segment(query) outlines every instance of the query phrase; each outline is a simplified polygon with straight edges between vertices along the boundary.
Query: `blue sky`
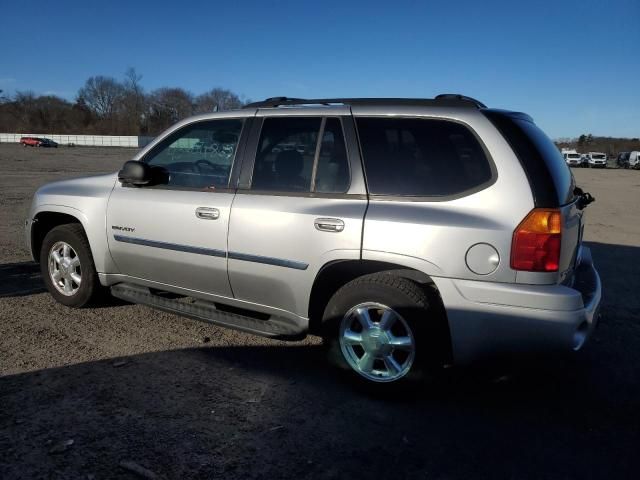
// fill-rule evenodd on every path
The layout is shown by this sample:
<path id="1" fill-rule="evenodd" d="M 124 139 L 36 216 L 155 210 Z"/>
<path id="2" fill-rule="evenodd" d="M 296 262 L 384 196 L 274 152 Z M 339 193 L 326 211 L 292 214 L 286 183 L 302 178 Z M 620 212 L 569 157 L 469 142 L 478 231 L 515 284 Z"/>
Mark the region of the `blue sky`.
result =
<path id="1" fill-rule="evenodd" d="M 0 4 L 0 86 L 7 94 L 19 89 L 53 93 L 71 99 L 90 75 L 106 75 L 120 78 L 131 65 L 144 76 L 142 82 L 147 91 L 163 86 L 181 86 L 197 94 L 219 85 L 254 100 L 279 95 L 306 97 L 365 96 L 431 97 L 442 92 L 462 93 L 480 99 L 489 106 L 526 111 L 554 138 L 587 134 L 640 137 L 640 0 L 518 2 L 514 1 L 331 1 L 172 1 L 138 2 L 102 1 L 11 2 L 2 0 Z"/>

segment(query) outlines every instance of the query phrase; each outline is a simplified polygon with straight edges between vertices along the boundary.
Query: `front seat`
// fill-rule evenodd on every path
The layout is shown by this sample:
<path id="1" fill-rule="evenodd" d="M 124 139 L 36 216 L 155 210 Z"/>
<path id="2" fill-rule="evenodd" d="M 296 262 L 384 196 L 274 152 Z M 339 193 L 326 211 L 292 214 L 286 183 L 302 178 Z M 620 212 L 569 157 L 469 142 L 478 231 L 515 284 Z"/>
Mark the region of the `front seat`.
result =
<path id="1" fill-rule="evenodd" d="M 304 167 L 304 159 L 302 155 L 295 150 L 286 150 L 279 153 L 275 160 L 274 165 L 277 187 L 284 190 L 291 190 L 304 191 L 309 190 L 310 187 L 307 181 L 300 175 Z"/>

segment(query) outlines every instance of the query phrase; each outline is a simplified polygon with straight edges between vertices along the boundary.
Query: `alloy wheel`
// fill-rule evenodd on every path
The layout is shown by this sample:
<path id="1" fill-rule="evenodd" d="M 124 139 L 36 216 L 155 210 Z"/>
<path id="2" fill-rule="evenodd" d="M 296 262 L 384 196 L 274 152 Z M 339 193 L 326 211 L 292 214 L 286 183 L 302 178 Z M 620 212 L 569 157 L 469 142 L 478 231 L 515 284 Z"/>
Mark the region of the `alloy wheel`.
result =
<path id="1" fill-rule="evenodd" d="M 339 338 L 340 347 L 345 359 L 351 368 L 366 379 L 376 382 L 393 382 L 405 376 L 410 370 L 415 358 L 416 347 L 413 332 L 403 317 L 397 312 L 385 305 L 373 302 L 367 302 L 355 306 L 347 312 L 340 323 Z"/>
<path id="2" fill-rule="evenodd" d="M 80 287 L 82 280 L 82 273 L 80 259 L 74 249 L 67 242 L 59 241 L 54 244 L 49 252 L 48 261 L 48 269 L 51 280 L 55 288 L 61 293 L 66 296 L 71 296 L 75 294 Z"/>

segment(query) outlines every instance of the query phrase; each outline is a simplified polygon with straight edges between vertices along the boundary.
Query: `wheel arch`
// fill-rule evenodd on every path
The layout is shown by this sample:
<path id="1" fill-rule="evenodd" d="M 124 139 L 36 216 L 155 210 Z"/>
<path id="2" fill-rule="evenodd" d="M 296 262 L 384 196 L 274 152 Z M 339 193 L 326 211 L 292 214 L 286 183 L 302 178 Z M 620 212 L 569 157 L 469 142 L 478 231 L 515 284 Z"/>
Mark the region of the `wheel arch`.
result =
<path id="1" fill-rule="evenodd" d="M 47 210 L 39 212 L 34 216 L 30 234 L 30 244 L 32 257 L 35 261 L 39 261 L 40 252 L 45 236 L 54 228 L 60 225 L 67 224 L 79 224 L 83 229 L 85 236 L 87 235 L 85 227 L 79 217 L 69 213 Z"/>
<path id="2" fill-rule="evenodd" d="M 312 288 L 310 296 L 308 313 L 310 322 L 310 330 L 314 330 L 320 324 L 325 307 L 331 297 L 337 290 L 347 283 L 361 276 L 374 273 L 384 272 L 411 280 L 426 288 L 437 291 L 435 284 L 429 275 L 421 271 L 401 265 L 392 263 L 372 260 L 335 260 L 323 265 L 316 275 Z"/>
<path id="3" fill-rule="evenodd" d="M 403 265 L 373 260 L 336 260 L 327 263 L 318 271 L 311 290 L 308 313 L 309 317 L 309 329 L 310 333 L 320 334 L 321 330 L 322 319 L 325 308 L 330 299 L 341 287 L 360 276 L 382 272 L 411 280 L 423 288 L 427 294 L 432 308 L 436 309 L 438 318 L 443 319 L 440 326 L 441 333 L 446 340 L 440 353 L 445 363 L 452 363 L 452 348 L 448 320 L 444 306 L 435 282 L 429 275 L 421 271 Z"/>

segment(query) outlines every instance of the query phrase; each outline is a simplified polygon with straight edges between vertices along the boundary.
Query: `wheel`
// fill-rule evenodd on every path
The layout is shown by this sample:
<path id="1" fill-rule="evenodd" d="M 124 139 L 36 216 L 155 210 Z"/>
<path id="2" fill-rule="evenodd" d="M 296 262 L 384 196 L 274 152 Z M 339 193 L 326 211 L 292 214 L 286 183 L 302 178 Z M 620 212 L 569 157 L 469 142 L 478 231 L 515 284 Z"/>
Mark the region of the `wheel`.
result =
<path id="1" fill-rule="evenodd" d="M 377 273 L 360 277 L 346 284 L 336 292 L 327 305 L 323 318 L 323 335 L 330 359 L 340 367 L 353 373 L 367 384 L 396 384 L 427 376 L 442 364 L 444 340 L 440 327 L 443 320 L 440 310 L 431 306 L 426 291 L 413 281 L 386 273 Z"/>
<path id="2" fill-rule="evenodd" d="M 87 238 L 81 226 L 77 224 L 66 224 L 55 227 L 45 236 L 40 253 L 40 263 L 42 275 L 47 288 L 56 301 L 70 307 L 81 308 L 87 305 L 98 296 L 101 290 Z"/>

